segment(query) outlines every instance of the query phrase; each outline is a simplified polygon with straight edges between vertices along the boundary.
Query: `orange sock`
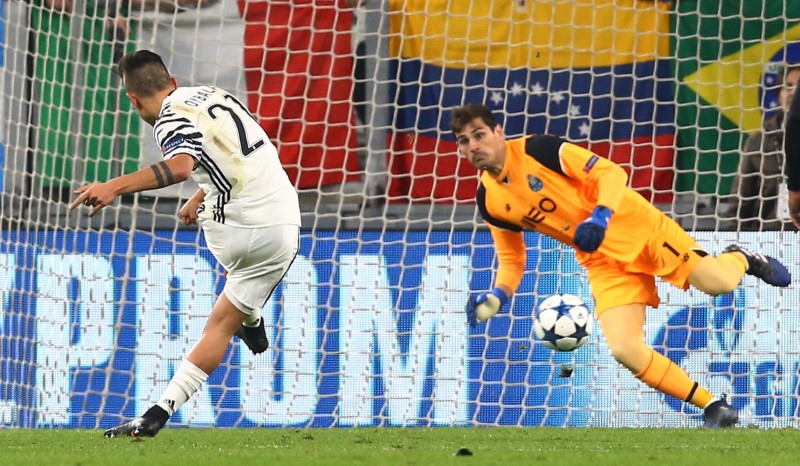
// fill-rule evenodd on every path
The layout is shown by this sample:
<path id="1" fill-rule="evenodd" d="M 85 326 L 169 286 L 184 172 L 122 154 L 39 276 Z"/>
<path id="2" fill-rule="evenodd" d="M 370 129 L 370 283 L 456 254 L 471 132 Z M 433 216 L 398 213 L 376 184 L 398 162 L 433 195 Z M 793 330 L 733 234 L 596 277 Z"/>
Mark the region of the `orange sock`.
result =
<path id="1" fill-rule="evenodd" d="M 648 366 L 642 371 L 634 376 L 649 386 L 663 393 L 693 404 L 701 408 L 705 408 L 713 398 L 711 394 L 688 376 L 680 367 L 663 355 L 649 348 L 651 355 L 651 360 Z"/>

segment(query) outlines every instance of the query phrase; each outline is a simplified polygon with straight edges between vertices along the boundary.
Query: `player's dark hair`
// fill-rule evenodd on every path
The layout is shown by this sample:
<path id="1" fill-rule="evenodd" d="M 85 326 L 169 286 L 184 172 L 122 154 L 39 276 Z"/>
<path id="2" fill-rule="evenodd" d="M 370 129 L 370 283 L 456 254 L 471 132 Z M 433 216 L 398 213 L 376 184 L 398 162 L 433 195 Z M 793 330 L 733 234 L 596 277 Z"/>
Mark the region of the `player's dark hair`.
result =
<path id="1" fill-rule="evenodd" d="M 800 63 L 788 63 L 779 67 L 776 73 L 776 84 L 775 84 L 778 89 L 783 88 L 785 79 L 791 71 L 800 70 Z"/>
<path id="2" fill-rule="evenodd" d="M 163 61 L 159 55 L 149 50 L 141 50 L 125 55 L 120 61 L 118 67 L 118 72 L 120 76 L 124 80 L 124 84 L 127 90 L 141 97 L 149 97 L 159 91 L 172 86 L 171 77 Z"/>
<path id="3" fill-rule="evenodd" d="M 454 108 L 451 113 L 450 128 L 454 134 L 462 130 L 465 126 L 476 118 L 480 118 L 492 131 L 498 125 L 493 114 L 489 108 L 481 104 L 468 104 L 463 106 Z"/>

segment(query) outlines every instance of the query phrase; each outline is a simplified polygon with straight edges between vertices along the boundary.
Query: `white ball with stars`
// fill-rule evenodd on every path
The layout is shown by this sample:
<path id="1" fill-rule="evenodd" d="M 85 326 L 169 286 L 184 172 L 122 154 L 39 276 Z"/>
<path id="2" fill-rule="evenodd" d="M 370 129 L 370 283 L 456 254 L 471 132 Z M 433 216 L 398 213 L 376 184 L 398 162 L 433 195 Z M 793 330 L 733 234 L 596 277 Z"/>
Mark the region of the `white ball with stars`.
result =
<path id="1" fill-rule="evenodd" d="M 593 330 L 593 319 L 589 311 L 580 297 L 569 294 L 551 295 L 542 302 L 535 311 L 534 326 L 534 332 L 536 336 L 545 346 L 558 351 L 573 351 L 586 343 Z"/>

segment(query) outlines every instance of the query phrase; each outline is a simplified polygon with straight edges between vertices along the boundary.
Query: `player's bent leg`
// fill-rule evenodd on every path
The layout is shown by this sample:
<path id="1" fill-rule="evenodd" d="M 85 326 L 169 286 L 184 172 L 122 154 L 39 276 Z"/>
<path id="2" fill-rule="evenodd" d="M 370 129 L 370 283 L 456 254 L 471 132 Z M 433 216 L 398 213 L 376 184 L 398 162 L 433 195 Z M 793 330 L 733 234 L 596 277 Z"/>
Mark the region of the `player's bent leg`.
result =
<path id="1" fill-rule="evenodd" d="M 171 416 L 195 393 L 200 389 L 210 373 L 218 367 L 236 330 L 242 325 L 246 315 L 235 307 L 223 292 L 217 300 L 199 341 L 194 346 L 173 377 L 158 402 L 140 417 L 104 432 L 105 437 L 133 436 L 138 437 L 153 437 L 161 430 Z"/>
<path id="2" fill-rule="evenodd" d="M 227 349 L 228 344 L 235 333 L 243 323 L 246 316 L 229 300 L 224 290 L 218 297 L 211 314 L 200 338 L 185 358 L 192 363 L 199 369 L 207 374 L 213 372 L 219 365 Z"/>
<path id="3" fill-rule="evenodd" d="M 269 342 L 266 332 L 264 320 L 261 316 L 260 312 L 260 308 L 248 305 L 240 299 L 236 295 L 243 287 L 241 283 L 237 283 L 238 286 L 232 286 L 232 282 L 228 282 L 223 292 L 234 307 L 242 314 L 244 318 L 243 322 L 235 332 L 234 335 L 244 342 L 250 351 L 255 355 L 265 352 L 269 347 Z M 280 281 L 285 271 L 281 271 L 280 274 L 272 273 L 267 273 L 262 277 L 265 283 L 272 284 L 269 288 L 274 289 Z M 264 288 L 260 284 L 257 288 Z"/>
<path id="4" fill-rule="evenodd" d="M 771 285 L 779 287 L 788 287 L 791 283 L 791 274 L 785 266 L 775 258 L 758 253 L 755 253 L 737 245 L 729 245 L 720 257 L 727 255 L 739 256 L 745 259 L 747 263 L 746 273 L 750 275 L 754 276 Z"/>
<path id="5" fill-rule="evenodd" d="M 259 317 L 255 326 L 244 324 L 235 332 L 235 336 L 244 341 L 247 346 L 255 356 L 264 352 L 269 348 L 269 341 L 266 332 L 263 318 Z"/>
<path id="6" fill-rule="evenodd" d="M 604 310 L 597 316 L 609 348 L 613 357 L 632 372 L 637 373 L 649 363 L 650 357 L 647 346 L 644 341 L 645 305 L 641 303 L 635 303 L 615 307 Z"/>
<path id="7" fill-rule="evenodd" d="M 666 357 L 647 346 L 644 339 L 645 304 L 635 303 L 606 309 L 598 315 L 598 319 L 613 357 L 627 368 L 644 383 L 660 392 L 691 403 L 706 411 L 706 418 L 716 419 L 710 423 L 718 423 L 720 428 L 732 425 L 738 418 L 738 414 L 732 421 L 732 414 L 725 400 L 716 400 L 708 391 L 693 380 L 677 365 Z"/>
<path id="8" fill-rule="evenodd" d="M 731 292 L 738 286 L 745 274 L 747 267 L 747 262 L 739 255 L 723 254 L 719 256 L 713 256 L 707 255 L 700 260 L 690 274 L 688 280 L 691 285 L 699 290 L 712 296 L 716 296 Z"/>
<path id="9" fill-rule="evenodd" d="M 244 315 L 243 323 L 234 334 L 245 343 L 252 353 L 257 355 L 266 351 L 269 347 L 264 321 L 260 314 L 261 309 L 281 282 L 291 266 L 297 254 L 299 246 L 299 227 L 292 225 L 279 225 L 271 227 L 249 231 L 249 245 L 245 260 L 230 264 L 232 269 L 225 285 L 224 292 L 229 301 Z"/>

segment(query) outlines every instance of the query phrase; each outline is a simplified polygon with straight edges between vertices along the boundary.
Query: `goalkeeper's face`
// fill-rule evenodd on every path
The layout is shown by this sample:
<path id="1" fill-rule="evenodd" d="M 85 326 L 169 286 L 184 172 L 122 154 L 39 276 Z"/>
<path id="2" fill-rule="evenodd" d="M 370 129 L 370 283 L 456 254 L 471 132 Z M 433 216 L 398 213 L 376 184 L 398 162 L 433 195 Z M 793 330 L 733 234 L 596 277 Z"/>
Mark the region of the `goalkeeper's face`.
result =
<path id="1" fill-rule="evenodd" d="M 505 161 L 505 137 L 502 127 L 498 124 L 492 129 L 480 118 L 475 118 L 455 134 L 459 152 L 463 156 L 475 167 L 482 170 L 486 170 L 496 175 L 500 173 Z"/>

